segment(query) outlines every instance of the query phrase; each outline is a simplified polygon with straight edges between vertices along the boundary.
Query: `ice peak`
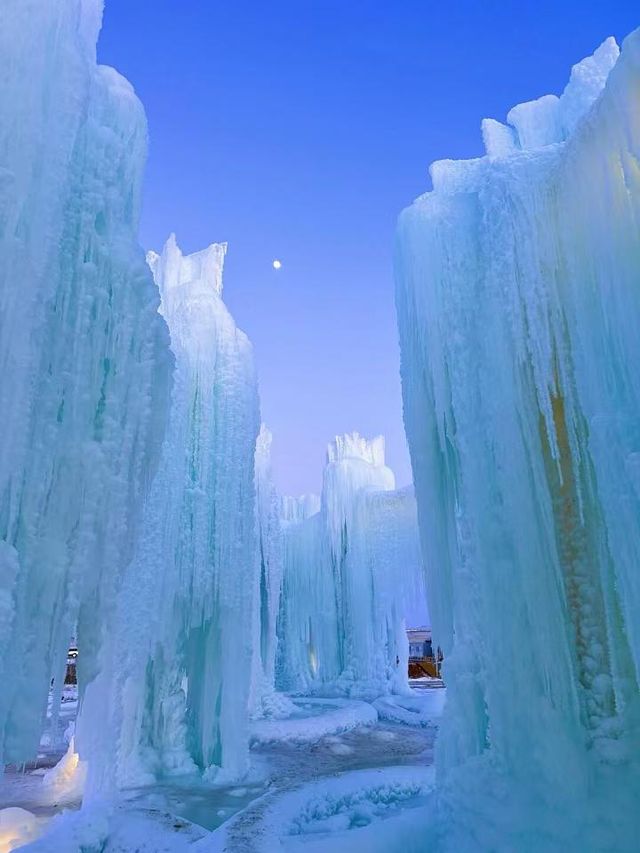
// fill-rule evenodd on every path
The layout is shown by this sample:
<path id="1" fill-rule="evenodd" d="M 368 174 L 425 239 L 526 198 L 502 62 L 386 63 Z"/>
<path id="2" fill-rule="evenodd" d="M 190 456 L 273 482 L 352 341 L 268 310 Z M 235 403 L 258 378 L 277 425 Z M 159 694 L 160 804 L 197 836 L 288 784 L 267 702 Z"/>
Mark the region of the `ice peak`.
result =
<path id="1" fill-rule="evenodd" d="M 308 493 L 300 496 L 282 496 L 280 505 L 282 522 L 287 523 L 299 523 L 319 513 L 321 506 L 321 501 L 320 496 L 312 493 Z"/>
<path id="2" fill-rule="evenodd" d="M 177 243 L 176 237 L 173 232 L 168 238 L 160 255 L 151 251 L 147 253 L 147 260 L 162 294 L 172 289 L 196 282 L 209 284 L 218 295 L 222 296 L 223 285 L 222 280 L 224 261 L 227 249 L 227 243 L 213 243 L 203 250 L 187 255 L 183 254 Z"/>
<path id="3" fill-rule="evenodd" d="M 256 440 L 256 453 L 268 457 L 270 456 L 273 434 L 263 421 L 260 426 L 260 431 Z"/>
<path id="4" fill-rule="evenodd" d="M 336 437 L 327 447 L 327 463 L 333 463 L 348 459 L 360 459 L 376 467 L 383 467 L 385 463 L 385 441 L 384 436 L 380 435 L 369 440 L 361 436 L 357 431 Z"/>
<path id="5" fill-rule="evenodd" d="M 327 463 L 323 476 L 322 504 L 327 518 L 328 528 L 333 550 L 337 552 L 344 523 L 353 513 L 355 506 L 355 495 L 364 491 L 392 491 L 395 487 L 395 478 L 393 472 L 385 464 L 385 450 L 384 437 L 381 435 L 369 440 L 363 437 L 357 432 L 337 436 L 327 447 Z"/>
<path id="6" fill-rule="evenodd" d="M 564 130 L 567 135 L 571 133 L 578 122 L 587 112 L 603 90 L 610 72 L 616 63 L 620 54 L 619 46 L 613 37 L 609 37 L 600 45 L 594 53 L 573 66 L 569 81 L 560 99 L 563 117 Z"/>
<path id="7" fill-rule="evenodd" d="M 263 421 L 260 426 L 260 430 L 256 438 L 255 453 L 255 468 L 256 478 L 263 477 L 267 479 L 271 479 L 271 450 L 273 437 L 272 433 Z"/>
<path id="8" fill-rule="evenodd" d="M 616 63 L 620 52 L 614 37 L 608 37 L 594 53 L 573 66 L 569 81 L 561 96 L 546 95 L 534 100 L 516 105 L 508 112 L 506 125 L 492 119 L 484 119 L 482 123 L 482 134 L 486 152 L 489 157 L 504 157 L 518 150 L 533 150 L 568 139 L 580 121 L 588 112 L 604 88 L 610 71 Z"/>

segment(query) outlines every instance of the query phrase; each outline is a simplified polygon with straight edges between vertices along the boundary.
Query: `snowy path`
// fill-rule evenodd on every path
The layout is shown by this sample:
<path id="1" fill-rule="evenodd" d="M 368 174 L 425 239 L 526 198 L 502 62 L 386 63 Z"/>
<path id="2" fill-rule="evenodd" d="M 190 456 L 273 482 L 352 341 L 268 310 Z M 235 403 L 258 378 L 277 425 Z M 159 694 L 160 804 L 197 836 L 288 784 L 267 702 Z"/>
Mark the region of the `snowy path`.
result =
<path id="1" fill-rule="evenodd" d="M 136 808 L 155 809 L 166 811 L 210 830 L 215 829 L 234 815 L 252 804 L 259 809 L 258 802 L 263 795 L 292 789 L 318 779 L 331 777 L 348 771 L 412 765 L 427 766 L 432 763 L 436 727 L 409 726 L 387 721 L 371 722 L 372 706 L 359 702 L 340 702 L 344 712 L 340 717 L 333 712 L 337 700 L 317 700 L 332 709 L 327 715 L 333 722 L 333 728 L 320 716 L 277 722 L 282 739 L 264 738 L 270 742 L 255 743 L 251 751 L 252 763 L 251 781 L 238 786 L 211 787 L 198 779 L 186 779 L 172 781 L 130 793 L 130 805 Z M 348 719 L 356 719 L 359 714 L 366 724 L 355 722 L 348 731 L 341 730 Z M 321 733 L 313 739 L 309 734 L 315 730 Z M 302 721 L 308 734 L 303 738 Z M 362 709 L 363 704 L 367 710 L 365 715 Z M 247 814 L 249 822 L 254 818 Z"/>
<path id="2" fill-rule="evenodd" d="M 385 821 L 403 819 L 408 809 L 425 808 L 434 785 L 434 771 L 432 767 L 418 766 L 394 767 L 352 771 L 326 778 L 322 778 L 290 790 L 280 790 L 265 796 L 230 822 L 195 846 L 199 853 L 269 853 L 281 850 L 314 853 L 360 850 L 385 850 L 395 830 L 395 824 L 380 825 Z"/>
<path id="3" fill-rule="evenodd" d="M 286 742 L 261 746 L 255 756 L 270 772 L 270 786 L 266 793 L 258 798 L 215 834 L 202 842 L 202 851 L 237 853 L 266 853 L 279 837 L 280 830 L 286 833 L 292 802 L 312 802 L 323 790 L 328 798 L 340 798 L 343 785 L 364 788 L 375 786 L 377 782 L 375 774 L 381 775 L 380 784 L 392 784 L 399 774 L 409 773 L 412 786 L 427 785 L 430 766 L 433 762 L 434 728 L 417 728 L 379 721 L 375 726 L 355 729 L 338 736 L 332 735 L 324 737 L 311 747 Z M 345 805 L 344 814 L 357 821 L 357 816 Z M 399 793 L 396 805 L 401 808 L 403 796 Z M 354 772 L 363 775 L 352 778 Z M 331 823 L 324 830 L 329 832 Z"/>
<path id="4" fill-rule="evenodd" d="M 202 853 L 266 853 L 270 848 L 294 851 L 303 842 L 306 850 L 343 849 L 334 845 L 346 832 L 350 839 L 355 832 L 365 838 L 375 825 L 424 804 L 431 782 L 434 740 L 445 691 L 417 691 L 413 696 L 389 698 L 378 702 L 380 714 L 391 718 L 376 720 L 376 709 L 367 703 L 343 700 L 300 700 L 300 716 L 260 726 L 263 737 L 253 736 L 251 777 L 241 785 L 214 787 L 198 778 L 180 778 L 124 794 L 115 823 L 120 845 L 127 832 L 126 821 L 131 820 L 131 833 L 140 834 L 136 826 L 147 821 L 176 841 L 169 849 L 183 849 L 183 844 Z M 0 782 L 0 804 L 20 806 L 45 819 L 63 808 L 78 808 L 79 802 L 51 800 L 42 787 L 42 776 L 13 772 Z M 307 815 L 297 829 L 292 823 L 295 808 Z M 201 838 L 201 830 L 215 831 Z"/>
<path id="5" fill-rule="evenodd" d="M 304 744 L 288 737 L 278 742 L 264 743 L 253 750 L 256 767 L 262 765 L 269 782 L 267 790 L 217 831 L 195 846 L 203 853 L 267 853 L 271 850 L 296 850 L 303 846 L 305 850 L 352 850 L 356 834 L 363 849 L 374 850 L 372 832 L 377 834 L 379 823 L 416 807 L 424 806 L 433 780 L 433 750 L 438 718 L 441 714 L 445 690 L 386 699 L 380 707 L 392 718 L 339 733 L 325 735 L 312 744 Z"/>

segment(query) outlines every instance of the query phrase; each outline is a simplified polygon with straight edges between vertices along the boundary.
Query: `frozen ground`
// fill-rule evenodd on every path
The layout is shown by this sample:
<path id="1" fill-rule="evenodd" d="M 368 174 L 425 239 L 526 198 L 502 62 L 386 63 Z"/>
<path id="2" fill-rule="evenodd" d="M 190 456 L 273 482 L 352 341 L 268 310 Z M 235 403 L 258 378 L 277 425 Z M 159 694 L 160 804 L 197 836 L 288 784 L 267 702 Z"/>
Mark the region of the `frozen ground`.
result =
<path id="1" fill-rule="evenodd" d="M 219 830 L 203 840 L 198 847 L 207 853 L 271 853 L 277 851 L 316 853 L 343 851 L 369 851 L 380 848 L 381 838 L 387 839 L 396 832 L 396 819 L 402 819 L 408 810 L 426 807 L 434 782 L 433 768 L 422 766 L 392 767 L 352 771 L 311 782 L 290 790 L 277 790 L 258 800 Z"/>
<path id="2" fill-rule="evenodd" d="M 270 849 L 296 850 L 304 843 L 304 850 L 332 850 L 348 849 L 356 834 L 365 840 L 373 824 L 396 821 L 409 809 L 425 805 L 431 783 L 430 770 L 437 723 L 445 690 L 420 690 L 409 695 L 371 704 L 335 699 L 295 699 L 300 712 L 288 720 L 254 723 L 251 774 L 241 785 L 214 787 L 193 776 L 167 780 L 163 783 L 125 792 L 118 806 L 90 818 L 96 840 L 110 837 L 104 852 L 197 850 L 265 853 Z M 42 767 L 52 765 L 55 756 L 43 753 L 36 767 L 10 768 L 0 784 L 0 806 L 22 807 L 37 816 L 43 829 L 53 816 L 66 810 L 65 825 L 57 818 L 59 834 L 70 842 L 65 852 L 76 853 L 81 844 L 73 840 L 80 831 L 69 813 L 79 808 L 79 801 L 43 784 Z M 42 846 L 43 841 L 33 846 L 34 850 L 58 851 L 58 847 Z"/>
<path id="3" fill-rule="evenodd" d="M 255 721 L 250 728 L 250 736 L 252 744 L 288 741 L 298 743 L 316 742 L 323 736 L 350 731 L 356 727 L 375 723 L 379 716 L 371 704 L 352 700 L 303 698 L 292 700 L 297 710 L 287 719 L 265 719 Z"/>
<path id="4" fill-rule="evenodd" d="M 444 707 L 445 691 L 441 689 L 418 688 L 412 696 L 387 696 L 377 699 L 373 704 L 381 721 L 383 720 L 415 726 L 432 726 L 435 720 L 441 716 Z"/>

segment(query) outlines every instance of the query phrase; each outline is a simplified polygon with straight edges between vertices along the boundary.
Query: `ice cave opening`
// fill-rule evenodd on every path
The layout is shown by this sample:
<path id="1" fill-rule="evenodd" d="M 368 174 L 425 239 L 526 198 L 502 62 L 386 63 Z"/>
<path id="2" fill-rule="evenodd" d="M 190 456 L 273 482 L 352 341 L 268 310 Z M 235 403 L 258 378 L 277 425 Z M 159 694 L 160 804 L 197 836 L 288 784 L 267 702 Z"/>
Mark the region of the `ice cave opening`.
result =
<path id="1" fill-rule="evenodd" d="M 226 242 L 184 254 L 172 234 L 160 252 L 142 252 L 137 231 L 148 134 L 143 106 L 125 78 L 95 61 L 102 0 L 4 0 L 0 16 L 0 333 L 0 758 L 0 853 L 20 848 L 38 853 L 347 851 L 585 853 L 637 850 L 640 785 L 640 380 L 637 373 L 640 308 L 640 30 L 619 46 L 611 38 L 573 68 L 565 91 L 513 107 L 504 122 L 482 121 L 483 157 L 432 164 L 432 187 L 401 214 L 396 231 L 395 272 L 404 420 L 415 484 L 400 488 L 385 458 L 385 438 L 350 432 L 328 438 L 320 495 L 285 496 L 276 489 L 271 450 L 277 438 L 262 421 L 255 353 L 222 298 Z"/>

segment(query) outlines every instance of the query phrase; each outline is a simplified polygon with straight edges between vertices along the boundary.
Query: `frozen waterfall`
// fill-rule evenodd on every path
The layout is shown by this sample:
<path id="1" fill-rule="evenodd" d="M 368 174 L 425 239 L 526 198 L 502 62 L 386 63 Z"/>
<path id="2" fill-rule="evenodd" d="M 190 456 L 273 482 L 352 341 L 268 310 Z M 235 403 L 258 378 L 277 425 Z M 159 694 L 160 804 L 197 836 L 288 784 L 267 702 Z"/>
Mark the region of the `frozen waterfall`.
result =
<path id="1" fill-rule="evenodd" d="M 148 782 L 162 776 L 202 771 L 212 780 L 234 779 L 246 772 L 248 759 L 247 708 L 251 676 L 253 583 L 256 570 L 254 452 L 259 423 L 257 389 L 251 344 L 235 324 L 222 300 L 222 273 L 226 244 L 214 244 L 199 253 L 183 256 L 172 235 L 160 255 L 149 253 L 148 259 L 161 293 L 161 311 L 169 327 L 176 366 L 168 429 L 157 474 L 146 503 L 139 543 L 123 583 L 114 642 L 119 659 L 110 679 L 97 690 L 87 724 L 96 739 L 96 720 L 107 707 L 109 723 L 103 727 L 106 739 L 89 756 L 89 788 L 91 792 Z M 108 753 L 107 742 L 118 744 L 115 760 Z"/>
<path id="2" fill-rule="evenodd" d="M 3 421 L 0 468 L 0 763 L 25 761 L 35 754 L 41 733 L 51 677 L 55 677 L 54 707 L 59 699 L 68 646 L 76 624 L 82 649 L 81 684 L 90 683 L 104 663 L 104 641 L 122 570 L 131 557 L 143 495 L 153 476 L 165 426 L 171 366 L 166 325 L 157 312 L 158 295 L 137 240 L 140 185 L 146 154 L 146 124 L 143 110 L 130 85 L 111 68 L 96 66 L 95 47 L 102 11 L 101 1 L 3 0 L 0 16 L 0 116 L 0 409 Z"/>
<path id="3" fill-rule="evenodd" d="M 640 121 L 640 33 L 626 39 L 620 56 L 612 38 L 574 68 L 564 93 L 517 106 L 508 114 L 506 126 L 490 119 L 482 123 L 487 155 L 477 160 L 436 162 L 430 169 L 434 187 L 402 214 L 398 227 L 396 272 L 406 430 L 410 442 L 435 636 L 444 649 L 449 701 L 437 749 L 440 809 L 446 850 L 632 849 L 639 828 L 635 800 L 639 786 L 640 544 L 640 379 L 638 374 L 640 306 Z"/>

